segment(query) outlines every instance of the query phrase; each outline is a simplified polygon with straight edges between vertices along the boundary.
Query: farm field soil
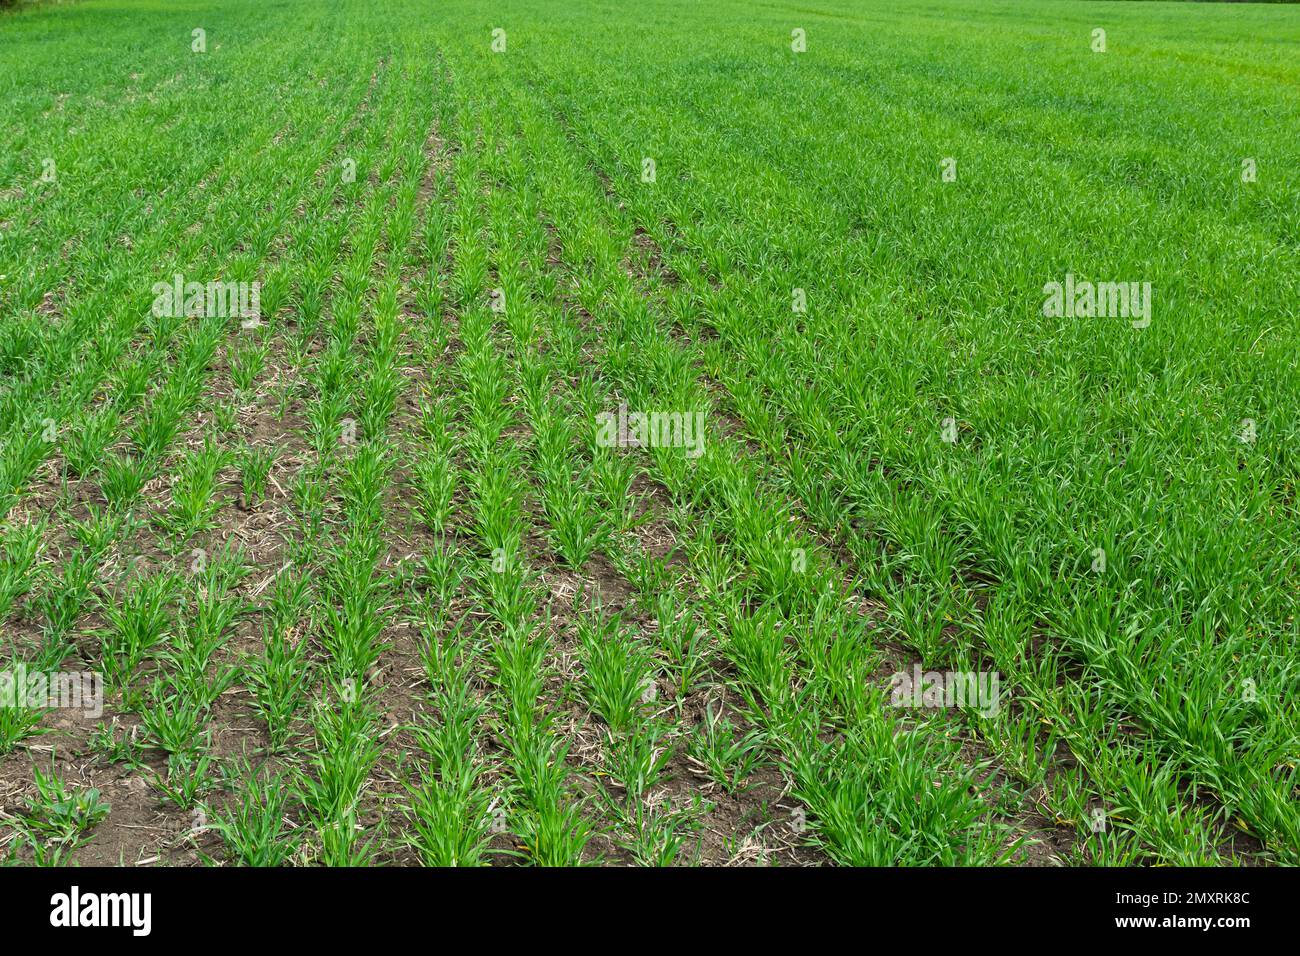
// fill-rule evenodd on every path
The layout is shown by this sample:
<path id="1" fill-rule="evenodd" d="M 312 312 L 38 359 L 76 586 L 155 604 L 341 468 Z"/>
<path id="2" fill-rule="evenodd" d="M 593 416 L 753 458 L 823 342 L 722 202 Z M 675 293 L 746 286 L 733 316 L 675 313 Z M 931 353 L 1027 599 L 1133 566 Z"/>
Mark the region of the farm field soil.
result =
<path id="1" fill-rule="evenodd" d="M 90 0 L 0 11 L 0 861 L 17 865 L 1271 865 L 1300 863 L 1300 457 L 1300 9 L 1263 5 L 927 0 L 746 3 L 366 0 L 192 3 Z"/>

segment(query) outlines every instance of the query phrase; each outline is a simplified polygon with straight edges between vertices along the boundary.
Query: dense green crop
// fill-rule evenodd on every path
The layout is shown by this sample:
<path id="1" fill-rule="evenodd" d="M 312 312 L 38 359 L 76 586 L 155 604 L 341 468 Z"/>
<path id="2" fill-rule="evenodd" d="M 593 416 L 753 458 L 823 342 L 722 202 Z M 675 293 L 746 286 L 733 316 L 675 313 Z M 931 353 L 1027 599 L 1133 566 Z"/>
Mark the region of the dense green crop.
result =
<path id="1" fill-rule="evenodd" d="M 1300 863 L 1300 403 L 1300 11 L 1272 6 L 934 0 L 794 4 L 360 0 L 174 5 L 108 0 L 22 7 L 0 18 L 0 674 L 99 680 L 101 697 L 0 699 L 0 781 L 23 800 L 0 816 L 0 860 L 29 863 L 215 860 L 246 864 L 1131 864 Z M 168 822 L 156 832 L 126 823 L 143 811 Z"/>

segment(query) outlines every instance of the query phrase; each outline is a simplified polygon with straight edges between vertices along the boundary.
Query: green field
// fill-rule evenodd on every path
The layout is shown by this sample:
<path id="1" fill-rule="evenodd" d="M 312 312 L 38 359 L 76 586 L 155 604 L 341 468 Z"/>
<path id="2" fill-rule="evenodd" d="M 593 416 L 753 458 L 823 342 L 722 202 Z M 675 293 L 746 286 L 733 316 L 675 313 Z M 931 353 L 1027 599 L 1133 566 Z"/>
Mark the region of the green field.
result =
<path id="1" fill-rule="evenodd" d="M 1216 865 L 1300 863 L 1300 9 L 1285 5 L 943 0 L 775 2 L 428 0 L 26 3 L 0 13 L 0 858 L 12 864 L 452 865 Z"/>

